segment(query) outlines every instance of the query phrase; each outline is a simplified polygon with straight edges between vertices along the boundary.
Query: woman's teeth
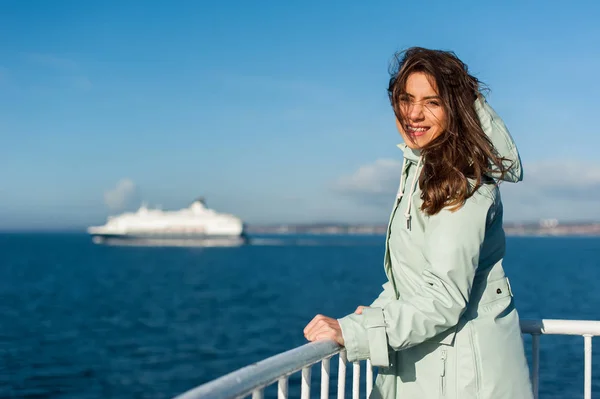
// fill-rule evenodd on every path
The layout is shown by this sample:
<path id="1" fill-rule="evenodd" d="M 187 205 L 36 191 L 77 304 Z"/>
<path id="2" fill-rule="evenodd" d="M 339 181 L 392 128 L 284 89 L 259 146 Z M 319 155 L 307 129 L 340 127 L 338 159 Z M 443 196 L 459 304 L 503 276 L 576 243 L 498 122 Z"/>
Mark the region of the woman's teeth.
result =
<path id="1" fill-rule="evenodd" d="M 415 133 L 419 133 L 427 131 L 430 128 L 422 127 L 416 127 L 408 126 L 408 130 L 411 132 Z"/>

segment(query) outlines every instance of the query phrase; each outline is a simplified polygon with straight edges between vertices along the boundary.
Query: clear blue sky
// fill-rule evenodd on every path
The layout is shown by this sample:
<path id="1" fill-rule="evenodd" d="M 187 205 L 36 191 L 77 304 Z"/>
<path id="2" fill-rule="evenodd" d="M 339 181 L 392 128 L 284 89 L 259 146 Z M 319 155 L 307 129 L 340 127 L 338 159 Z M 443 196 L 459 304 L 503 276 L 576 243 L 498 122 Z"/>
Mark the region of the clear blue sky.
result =
<path id="1" fill-rule="evenodd" d="M 600 3 L 587 1 L 490 2 L 404 1 L 220 1 L 0 1 L 0 229 L 75 228 L 103 222 L 108 214 L 137 207 L 142 200 L 169 209 L 180 208 L 202 194 L 216 210 L 236 213 L 250 223 L 333 221 L 352 222 L 386 222 L 396 187 L 401 154 L 395 146 L 400 140 L 386 96 L 388 62 L 395 51 L 415 45 L 454 51 L 492 91 L 488 99 L 508 125 L 520 149 L 525 166 L 525 182 L 505 188 L 506 221 L 557 217 L 562 220 L 600 219 L 600 131 L 598 127 L 600 52 Z"/>

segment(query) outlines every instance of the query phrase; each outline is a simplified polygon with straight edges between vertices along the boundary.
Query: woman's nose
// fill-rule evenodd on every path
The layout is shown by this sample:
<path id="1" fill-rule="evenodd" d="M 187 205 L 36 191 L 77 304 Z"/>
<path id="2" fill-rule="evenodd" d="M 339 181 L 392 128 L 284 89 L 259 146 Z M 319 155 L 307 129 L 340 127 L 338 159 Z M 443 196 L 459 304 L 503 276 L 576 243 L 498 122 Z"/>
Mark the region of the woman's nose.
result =
<path id="1" fill-rule="evenodd" d="M 408 114 L 409 119 L 415 121 L 423 119 L 424 115 L 423 110 L 423 106 L 422 104 L 414 102 L 410 104 L 410 106 Z"/>

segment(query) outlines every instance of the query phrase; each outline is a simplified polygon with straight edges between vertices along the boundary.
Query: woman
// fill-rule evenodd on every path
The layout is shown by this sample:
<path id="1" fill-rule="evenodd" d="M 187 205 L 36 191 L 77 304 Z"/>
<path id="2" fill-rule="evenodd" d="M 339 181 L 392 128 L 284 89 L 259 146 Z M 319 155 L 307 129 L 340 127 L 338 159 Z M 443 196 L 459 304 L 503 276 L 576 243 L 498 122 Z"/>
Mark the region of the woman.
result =
<path id="1" fill-rule="evenodd" d="M 502 223 L 502 205 L 498 186 L 500 181 L 522 181 L 522 168 L 516 147 L 504 124 L 481 95 L 479 81 L 469 74 L 466 66 L 453 53 L 412 47 L 397 57 L 388 90 L 398 129 L 405 143 L 400 146 L 404 154 L 400 185 L 387 232 L 384 265 L 388 280 L 378 298 L 368 307 L 359 306 L 354 313 L 338 320 L 318 315 L 303 330 L 308 340 L 332 339 L 345 346 L 349 361 L 370 358 L 374 366 L 381 366 L 371 398 L 417 398 L 502 399 L 533 398 L 519 324 L 510 286 L 502 266 L 505 249 L 505 239 Z"/>

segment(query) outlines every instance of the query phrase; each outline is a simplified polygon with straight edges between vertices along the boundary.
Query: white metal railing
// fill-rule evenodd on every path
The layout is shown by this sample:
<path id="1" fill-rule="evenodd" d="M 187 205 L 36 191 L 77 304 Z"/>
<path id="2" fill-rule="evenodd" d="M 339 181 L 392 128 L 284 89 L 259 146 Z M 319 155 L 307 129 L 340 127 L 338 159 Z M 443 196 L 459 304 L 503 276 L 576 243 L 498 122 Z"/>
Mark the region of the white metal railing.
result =
<path id="1" fill-rule="evenodd" d="M 321 362 L 321 376 L 320 399 L 330 399 L 330 359 L 337 354 L 339 359 L 337 389 L 337 399 L 345 398 L 346 370 L 347 357 L 343 348 L 332 341 L 317 341 L 279 354 L 226 375 L 179 395 L 175 399 L 236 399 L 252 395 L 252 399 L 263 399 L 265 388 L 278 383 L 278 399 L 288 399 L 288 378 L 295 373 L 301 371 L 301 399 L 309 399 L 311 390 L 311 367 L 315 364 Z M 600 336 L 600 321 L 568 320 L 557 320 L 544 319 L 540 320 L 521 320 L 521 333 L 532 334 L 532 382 L 535 399 L 538 399 L 539 382 L 540 334 L 562 335 L 578 335 L 584 337 L 584 399 L 591 399 L 592 353 L 592 336 Z M 352 399 L 360 398 L 360 378 L 361 368 L 359 362 L 353 362 L 352 373 Z M 366 386 L 364 391 L 368 399 L 373 385 L 373 370 L 369 360 L 366 360 Z"/>
<path id="2" fill-rule="evenodd" d="M 544 334 L 557 335 L 578 335 L 584 337 L 584 399 L 591 399 L 592 355 L 592 337 L 600 335 L 600 321 L 574 320 L 557 320 L 544 319 L 540 320 L 521 320 L 521 327 L 522 333 L 532 334 L 532 381 L 534 394 L 534 398 L 538 399 L 539 389 L 539 371 L 540 335 Z"/>

